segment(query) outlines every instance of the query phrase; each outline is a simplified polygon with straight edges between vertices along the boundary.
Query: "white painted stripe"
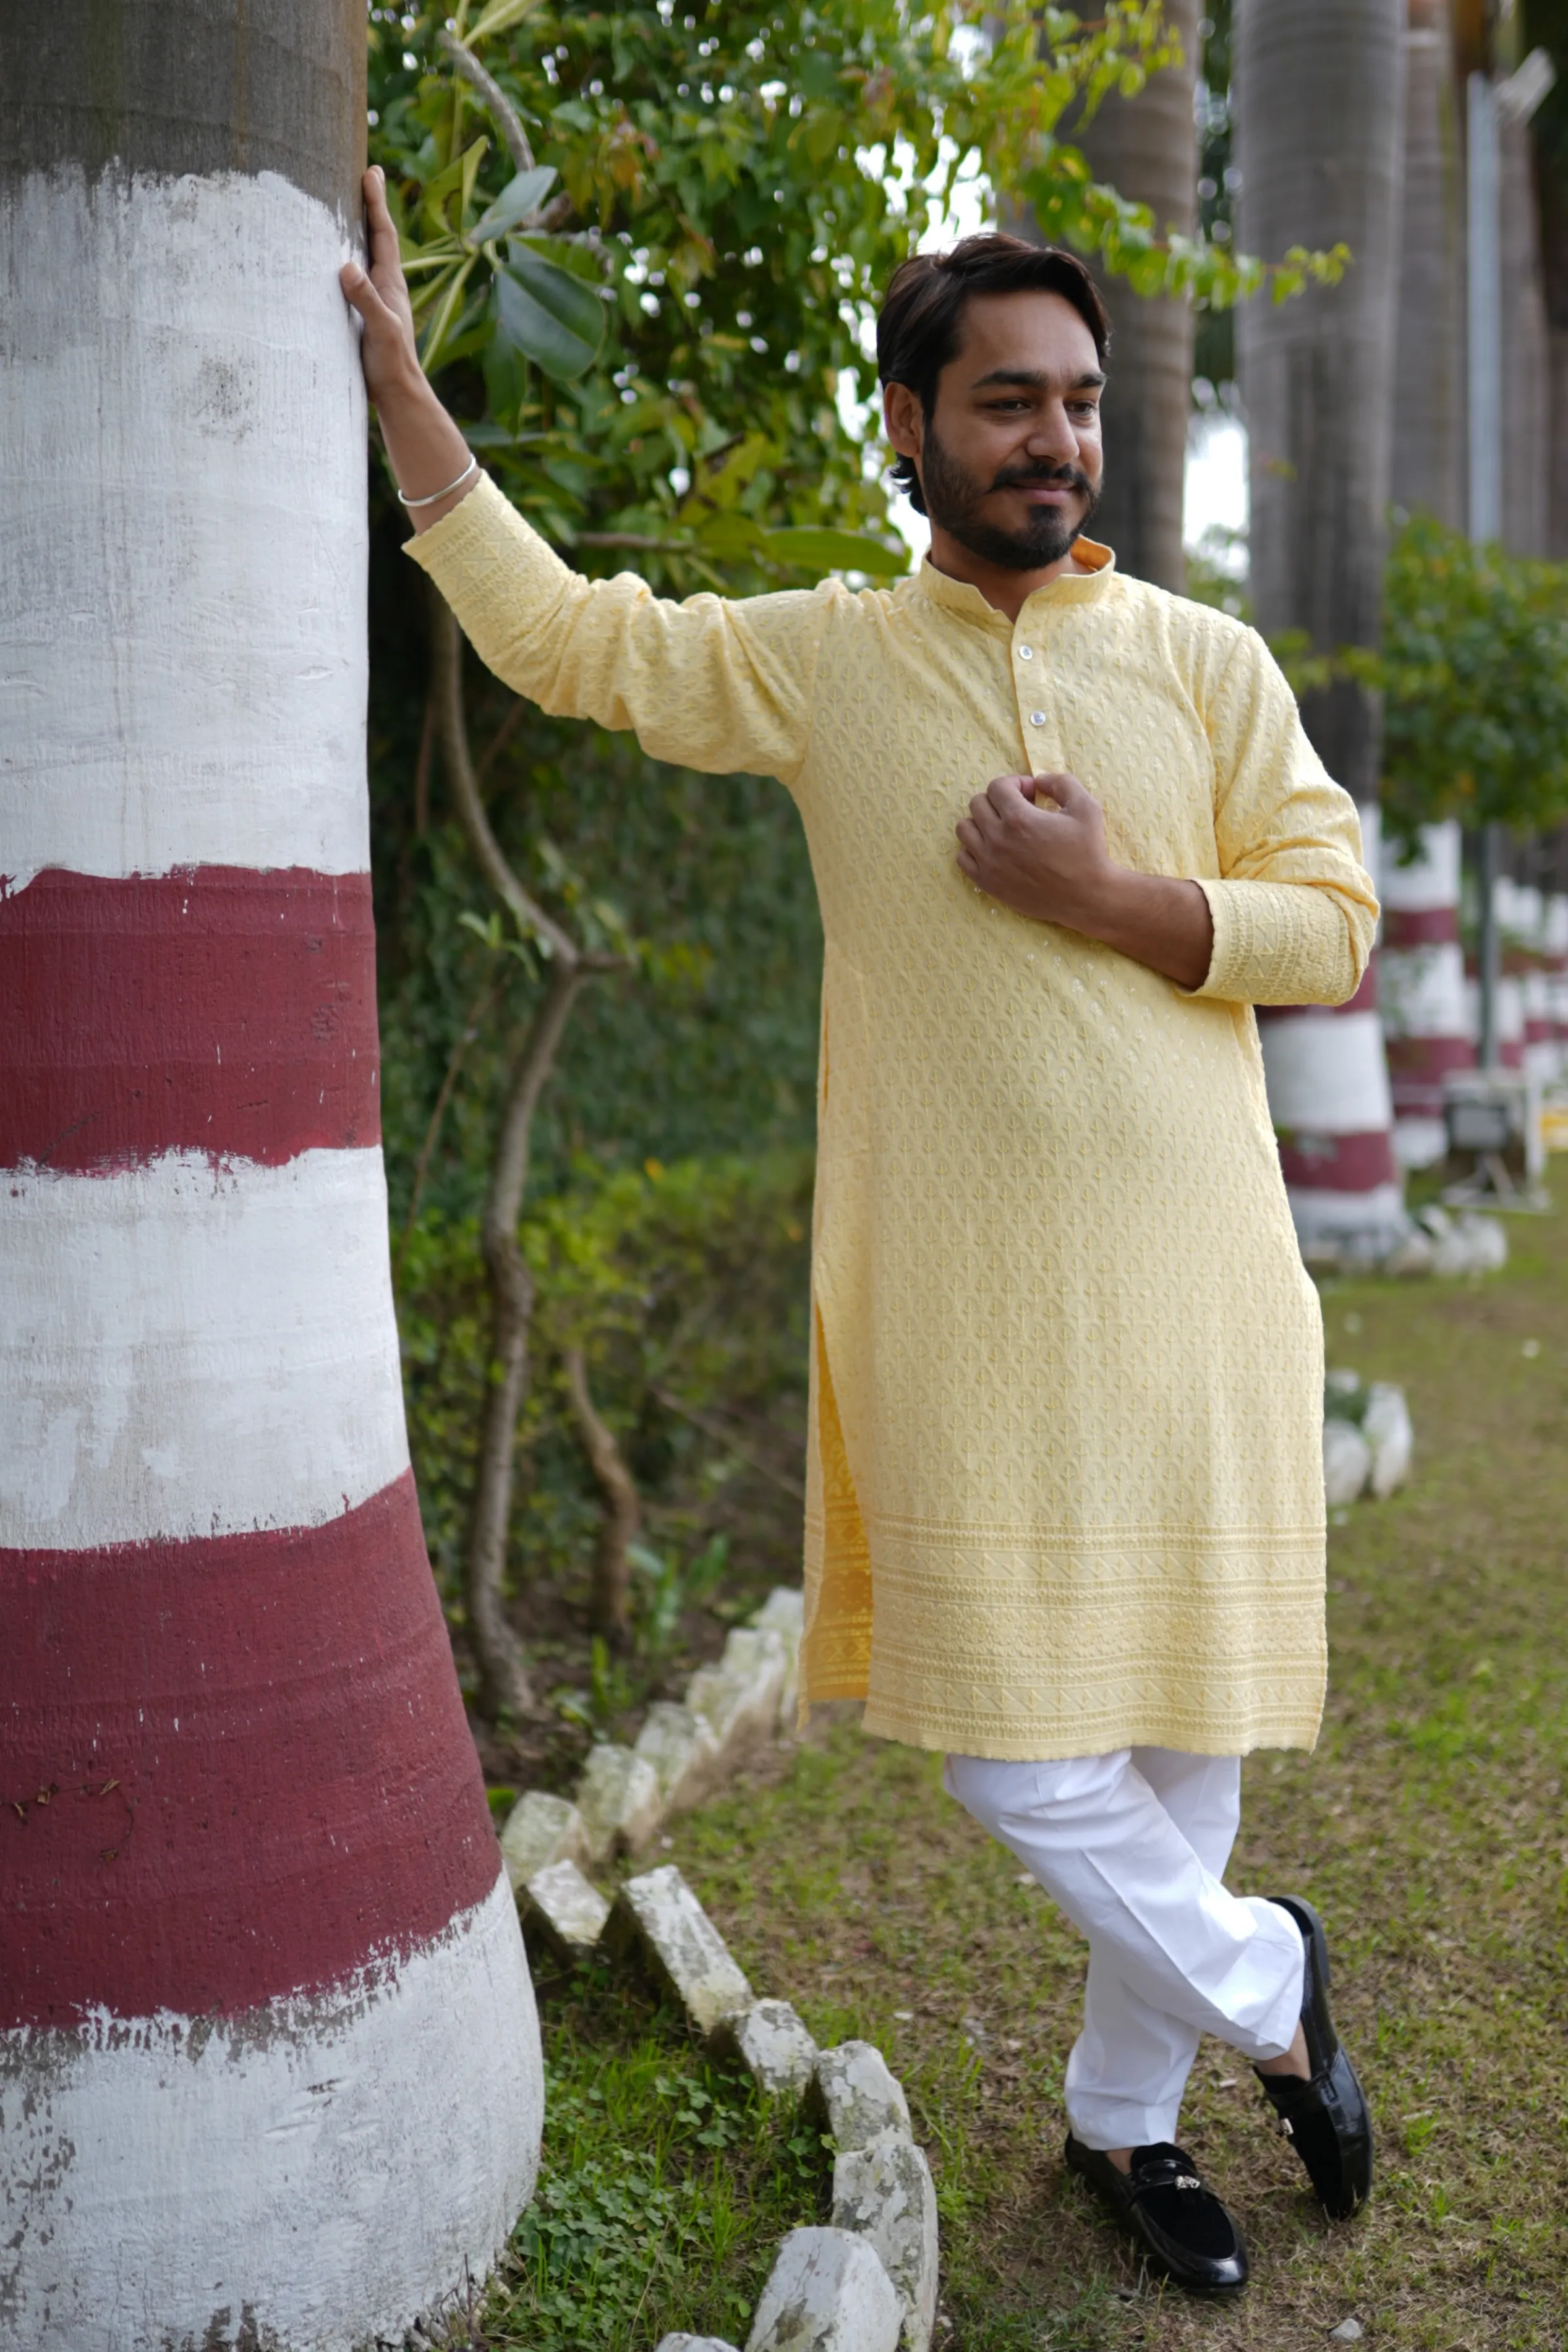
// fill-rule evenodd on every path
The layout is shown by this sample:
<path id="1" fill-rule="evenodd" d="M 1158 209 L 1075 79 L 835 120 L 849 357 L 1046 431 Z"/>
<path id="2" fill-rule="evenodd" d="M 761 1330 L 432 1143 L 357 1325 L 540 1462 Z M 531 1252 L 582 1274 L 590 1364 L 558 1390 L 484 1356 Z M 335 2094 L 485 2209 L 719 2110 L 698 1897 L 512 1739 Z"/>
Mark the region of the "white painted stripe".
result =
<path id="1" fill-rule="evenodd" d="M 1424 1169 L 1440 1163 L 1447 1156 L 1447 1146 L 1446 1122 L 1438 1117 L 1411 1117 L 1396 1119 L 1394 1129 L 1394 1153 L 1401 1167 L 1409 1170 Z"/>
<path id="2" fill-rule="evenodd" d="M 1387 1035 L 1394 1037 L 1467 1037 L 1468 1034 L 1463 956 L 1459 943 L 1449 941 L 1405 950 L 1384 949 L 1378 961 L 1380 1005 Z"/>
<path id="3" fill-rule="evenodd" d="M 492 1894 L 433 1942 L 396 1965 L 382 1964 L 328 1997 L 279 2000 L 237 2018 L 100 2020 L 79 2032 L 18 2031 L 0 2038 L 0 2298 L 8 2341 L 33 2352 L 156 2352 L 168 2345 L 228 2345 L 242 2340 L 289 2352 L 350 2352 L 375 2341 L 401 2344 L 410 2323 L 489 2271 L 533 2189 L 544 2104 L 537 2016 L 514 1904 L 503 1872 Z"/>
<path id="4" fill-rule="evenodd" d="M 1409 866 L 1399 865 L 1392 853 L 1384 857 L 1380 895 L 1385 908 L 1413 911 L 1457 906 L 1460 898 L 1461 835 L 1458 822 L 1451 821 L 1420 829 L 1416 856 Z"/>
<path id="5" fill-rule="evenodd" d="M 1543 951 L 1554 957 L 1568 955 L 1568 898 L 1561 894 L 1552 894 L 1546 899 L 1542 928 Z"/>
<path id="6" fill-rule="evenodd" d="M 1316 1134 L 1367 1133 L 1391 1128 L 1393 1113 L 1381 1020 L 1375 1011 L 1344 1013 L 1313 1011 L 1259 1024 L 1270 1114 L 1276 1128 Z"/>
<path id="7" fill-rule="evenodd" d="M 307 1152 L 276 1170 L 249 1162 L 216 1170 L 199 1154 L 178 1154 L 110 1178 L 10 1171 L 0 1192 L 0 1544 L 67 1548 L 321 1524 L 366 1499 L 405 1471 L 408 1460 L 390 1276 L 384 1179 L 380 1150 Z"/>
<path id="8" fill-rule="evenodd" d="M 349 246 L 329 208 L 274 174 L 163 181 L 64 171 L 24 179 L 0 203 L 0 344 L 7 382 L 0 414 L 0 490 L 5 505 L 6 560 L 0 571 L 0 870 L 19 885 L 46 865 L 110 876 L 204 863 L 351 872 L 369 866 L 364 761 L 366 525 L 364 406 L 356 341 L 335 276 Z"/>
<path id="9" fill-rule="evenodd" d="M 1296 1187 L 1288 1188 L 1289 1202 L 1300 1241 L 1308 1249 L 1316 1239 L 1333 1240 L 1350 1234 L 1381 1234 L 1390 1246 L 1405 1229 L 1405 1214 L 1400 1184 L 1392 1182 L 1358 1193 Z"/>

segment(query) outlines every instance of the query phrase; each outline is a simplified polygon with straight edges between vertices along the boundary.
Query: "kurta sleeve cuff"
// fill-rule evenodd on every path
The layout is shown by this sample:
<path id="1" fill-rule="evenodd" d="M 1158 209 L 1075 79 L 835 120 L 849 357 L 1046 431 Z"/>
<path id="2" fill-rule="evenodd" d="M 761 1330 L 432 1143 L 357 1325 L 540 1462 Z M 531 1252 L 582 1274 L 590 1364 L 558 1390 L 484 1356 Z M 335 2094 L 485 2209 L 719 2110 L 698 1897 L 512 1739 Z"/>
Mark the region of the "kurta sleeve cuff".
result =
<path id="1" fill-rule="evenodd" d="M 1358 900 L 1321 886 L 1197 877 L 1210 907 L 1215 939 L 1207 975 L 1194 995 L 1245 1003 L 1283 1005 L 1344 1003 L 1355 993 L 1370 952 L 1377 912 Z"/>

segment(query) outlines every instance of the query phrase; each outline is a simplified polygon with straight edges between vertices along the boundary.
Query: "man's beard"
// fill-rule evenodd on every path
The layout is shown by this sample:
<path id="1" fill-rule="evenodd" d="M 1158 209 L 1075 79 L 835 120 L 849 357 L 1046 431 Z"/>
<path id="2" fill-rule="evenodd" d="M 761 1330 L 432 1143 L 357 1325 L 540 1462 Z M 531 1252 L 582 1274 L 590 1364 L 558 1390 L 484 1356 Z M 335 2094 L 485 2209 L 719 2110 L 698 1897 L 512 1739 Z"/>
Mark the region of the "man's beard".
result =
<path id="1" fill-rule="evenodd" d="M 920 478 L 929 518 L 972 554 L 1004 570 L 1023 572 L 1044 569 L 1064 559 L 1095 511 L 1100 494 L 1079 467 L 1034 463 L 1005 468 L 984 486 L 958 464 L 928 425 Z M 1009 531 L 984 519 L 979 511 L 984 498 L 995 489 L 1038 483 L 1076 489 L 1085 501 L 1083 512 L 1075 522 L 1062 508 L 1043 505 L 1032 510 L 1029 522 L 1019 531 Z"/>

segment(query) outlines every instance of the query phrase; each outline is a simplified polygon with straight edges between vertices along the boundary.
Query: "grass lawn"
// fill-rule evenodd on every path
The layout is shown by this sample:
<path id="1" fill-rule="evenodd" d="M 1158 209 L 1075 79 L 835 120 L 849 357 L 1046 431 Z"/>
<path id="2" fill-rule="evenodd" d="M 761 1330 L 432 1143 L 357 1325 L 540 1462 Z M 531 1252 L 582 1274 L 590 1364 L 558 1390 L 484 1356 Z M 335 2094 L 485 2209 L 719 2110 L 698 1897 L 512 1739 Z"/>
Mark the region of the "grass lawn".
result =
<path id="1" fill-rule="evenodd" d="M 1232 1883 L 1242 1892 L 1305 1892 L 1326 1915 L 1336 1963 L 1335 2013 L 1366 2081 L 1379 2127 L 1379 2179 L 1372 2208 L 1352 2225 L 1325 2225 L 1243 2062 L 1205 2042 L 1189 2092 L 1183 2136 L 1239 2216 L 1253 2251 L 1254 2284 L 1237 2305 L 1203 2307 L 1152 2283 L 1061 2163 L 1061 2076 L 1079 2005 L 1084 1948 L 1036 1887 L 939 1790 L 939 1759 L 839 1731 L 801 1748 L 773 1785 L 745 1789 L 676 1827 L 672 1853 L 761 1990 L 791 1998 L 822 2042 L 859 2034 L 880 2043 L 904 2081 L 937 2176 L 945 2247 L 938 2352 L 1113 2352 L 1133 2346 L 1296 2352 L 1353 2314 L 1372 2346 L 1540 2352 L 1566 2345 L 1568 1828 L 1562 1796 L 1568 1773 L 1568 1459 L 1561 1441 L 1568 1391 L 1568 1217 L 1510 1220 L 1511 1266 L 1481 1285 L 1340 1283 L 1325 1293 L 1330 1361 L 1407 1388 L 1419 1448 L 1414 1483 L 1391 1502 L 1358 1504 L 1331 1535 L 1331 1696 L 1318 1754 L 1252 1758 Z M 551 2124 L 546 2156 L 563 2179 L 585 2161 L 580 2089 L 595 2082 L 631 2103 L 613 2133 L 596 2125 L 600 2152 L 670 2105 L 650 2093 L 653 2074 L 694 2069 L 668 2021 L 626 2007 L 620 2037 L 585 2044 L 544 1987 L 543 2011 L 577 2089 Z M 736 2122 L 734 2144 L 669 2157 L 745 2188 L 769 2217 L 808 2218 L 819 2179 L 785 2123 Z M 663 2326 L 700 2326 L 725 2273 L 734 2297 L 758 2274 L 766 2236 L 725 2221 L 684 2291 L 672 2275 L 626 2332 L 583 2330 L 579 2341 L 650 2352 Z"/>

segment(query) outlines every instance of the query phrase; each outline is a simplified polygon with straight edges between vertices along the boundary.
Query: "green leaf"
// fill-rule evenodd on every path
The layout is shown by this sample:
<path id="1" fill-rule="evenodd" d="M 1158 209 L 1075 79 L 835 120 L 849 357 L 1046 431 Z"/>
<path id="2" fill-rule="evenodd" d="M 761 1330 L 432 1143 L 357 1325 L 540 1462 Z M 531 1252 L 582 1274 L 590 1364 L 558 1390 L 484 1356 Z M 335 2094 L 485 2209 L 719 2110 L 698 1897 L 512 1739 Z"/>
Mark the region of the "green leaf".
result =
<path id="1" fill-rule="evenodd" d="M 502 340 L 534 362 L 548 376 L 567 380 L 582 375 L 593 362 L 605 333 L 605 306 L 595 292 L 580 279 L 515 239 L 508 247 L 508 261 L 497 270 L 498 324 Z"/>
<path id="2" fill-rule="evenodd" d="M 512 230 L 541 206 L 558 174 L 553 166 L 537 165 L 532 171 L 517 174 L 467 234 L 474 244 L 500 236 Z"/>
<path id="3" fill-rule="evenodd" d="M 768 530 L 761 536 L 762 551 L 775 560 L 819 571 L 853 570 L 887 577 L 902 575 L 908 569 L 908 551 L 866 535 L 831 528 L 795 527 Z"/>
<path id="4" fill-rule="evenodd" d="M 493 0 L 493 5 L 483 12 L 472 27 L 464 36 L 466 45 L 471 48 L 478 43 L 516 25 L 538 5 L 538 0 Z"/>

